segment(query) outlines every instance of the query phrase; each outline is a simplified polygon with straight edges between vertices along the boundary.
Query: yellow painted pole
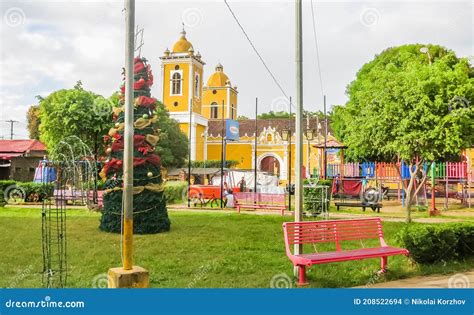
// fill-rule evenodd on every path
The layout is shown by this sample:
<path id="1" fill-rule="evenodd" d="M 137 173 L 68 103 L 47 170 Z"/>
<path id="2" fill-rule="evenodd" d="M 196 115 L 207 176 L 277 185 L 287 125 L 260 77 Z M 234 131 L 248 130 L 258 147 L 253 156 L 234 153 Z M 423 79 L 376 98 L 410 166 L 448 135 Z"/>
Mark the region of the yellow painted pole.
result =
<path id="1" fill-rule="evenodd" d="M 126 45 L 125 72 L 125 105 L 124 148 L 123 173 L 124 188 L 123 189 L 123 210 L 124 214 L 123 219 L 122 257 L 124 270 L 132 270 L 133 266 L 133 175 L 133 163 L 134 113 L 133 103 L 134 95 L 134 79 L 133 70 L 134 48 L 134 33 L 135 11 L 135 0 L 125 0 L 126 20 Z"/>

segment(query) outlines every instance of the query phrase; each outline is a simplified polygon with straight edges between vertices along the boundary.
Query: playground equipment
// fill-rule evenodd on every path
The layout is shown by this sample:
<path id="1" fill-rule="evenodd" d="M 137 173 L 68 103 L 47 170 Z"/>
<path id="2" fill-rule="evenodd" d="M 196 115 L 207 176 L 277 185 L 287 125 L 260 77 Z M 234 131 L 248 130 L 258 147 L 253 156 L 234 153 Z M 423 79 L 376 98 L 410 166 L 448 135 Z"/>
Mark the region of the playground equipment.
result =
<path id="1" fill-rule="evenodd" d="M 327 177 L 336 180 L 336 186 L 332 192 L 343 198 L 349 196 L 355 195 L 352 188 L 356 186 L 357 181 L 375 181 L 375 188 L 382 187 L 389 190 L 386 193 L 387 197 L 394 196 L 393 190 L 398 201 L 405 202 L 405 198 L 403 190 L 403 181 L 410 181 L 410 175 L 409 165 L 402 161 L 398 163 L 375 162 L 327 164 L 326 173 Z M 426 181 L 424 186 L 419 191 L 419 195 L 415 197 L 417 204 L 423 204 L 427 205 L 428 198 L 431 197 L 431 190 L 435 191 L 436 196 L 445 197 L 445 207 L 446 209 L 450 198 L 459 199 L 470 207 L 471 203 L 471 195 L 470 191 L 473 181 L 474 170 L 470 169 L 467 162 L 440 162 L 430 163 L 426 162 L 421 165 L 421 168 L 427 176 L 432 177 L 435 185 L 434 189 Z M 419 184 L 418 180 L 415 184 L 415 190 Z M 321 175 L 321 171 L 315 173 Z M 426 189 L 429 185 L 430 190 Z M 442 188 L 438 188 L 441 184 Z"/>

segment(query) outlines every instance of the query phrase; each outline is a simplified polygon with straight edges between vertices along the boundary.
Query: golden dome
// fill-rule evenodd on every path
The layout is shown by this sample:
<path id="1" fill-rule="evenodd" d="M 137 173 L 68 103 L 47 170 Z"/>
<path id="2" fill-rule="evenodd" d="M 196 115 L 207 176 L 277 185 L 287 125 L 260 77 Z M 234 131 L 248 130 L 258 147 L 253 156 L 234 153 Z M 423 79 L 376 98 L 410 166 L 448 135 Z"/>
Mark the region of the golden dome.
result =
<path id="1" fill-rule="evenodd" d="M 186 33 L 184 30 L 181 32 L 181 36 L 179 40 L 174 44 L 172 52 L 175 53 L 188 53 L 189 50 L 194 48 L 193 47 L 192 44 L 186 38 Z"/>
<path id="2" fill-rule="evenodd" d="M 223 66 L 219 63 L 216 67 L 214 72 L 209 78 L 207 82 L 207 86 L 210 87 L 225 87 L 228 83 L 230 86 L 230 81 L 228 77 L 223 71 Z"/>

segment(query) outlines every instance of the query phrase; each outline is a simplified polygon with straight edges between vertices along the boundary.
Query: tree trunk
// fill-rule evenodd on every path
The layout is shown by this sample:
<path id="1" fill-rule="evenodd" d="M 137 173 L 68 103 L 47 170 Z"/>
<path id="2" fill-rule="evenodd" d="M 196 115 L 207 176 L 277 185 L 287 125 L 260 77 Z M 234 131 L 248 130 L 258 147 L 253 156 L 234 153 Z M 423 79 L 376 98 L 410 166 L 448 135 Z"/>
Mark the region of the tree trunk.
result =
<path id="1" fill-rule="evenodd" d="M 406 195 L 405 202 L 405 211 L 406 215 L 405 222 L 409 224 L 412 220 L 411 219 L 411 208 L 413 196 L 413 188 L 414 182 L 416 178 L 416 173 L 412 173 L 414 174 L 411 174 L 409 183 L 405 190 L 405 197 Z"/>
<path id="2" fill-rule="evenodd" d="M 406 223 L 411 223 L 411 208 L 413 200 L 420 190 L 425 184 L 427 178 L 427 174 L 424 170 L 422 166 L 422 161 L 419 161 L 414 164 L 409 164 L 410 178 L 409 183 L 406 187 L 403 183 L 403 179 L 400 173 L 400 177 L 405 191 L 405 197 L 406 195 L 405 201 Z M 417 176 L 419 169 L 422 174 L 422 179 L 414 192 L 414 186 Z"/>

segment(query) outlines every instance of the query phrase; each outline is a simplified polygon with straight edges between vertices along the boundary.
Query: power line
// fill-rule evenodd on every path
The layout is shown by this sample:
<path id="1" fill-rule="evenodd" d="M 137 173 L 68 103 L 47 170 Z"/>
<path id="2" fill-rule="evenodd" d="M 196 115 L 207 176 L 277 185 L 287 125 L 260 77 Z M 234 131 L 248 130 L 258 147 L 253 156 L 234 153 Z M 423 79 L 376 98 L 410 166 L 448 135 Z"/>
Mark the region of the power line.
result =
<path id="1" fill-rule="evenodd" d="M 225 3 L 231 14 L 238 25 L 247 39 L 249 43 L 268 72 L 272 78 L 274 82 L 278 87 L 284 96 L 288 99 L 290 99 L 289 98 L 285 92 L 281 85 L 278 81 L 275 76 L 269 68 L 263 58 L 258 51 L 255 46 L 252 42 L 247 33 L 239 21 L 236 15 L 228 3 L 227 0 L 224 0 Z"/>
<path id="2" fill-rule="evenodd" d="M 322 81 L 321 67 L 319 53 L 318 41 L 317 36 L 315 18 L 313 3 L 313 0 L 310 1 L 311 5 L 312 21 L 313 27 L 313 31 L 315 42 L 316 53 L 318 69 L 320 84 L 321 94 L 324 98 L 323 79 Z"/>

